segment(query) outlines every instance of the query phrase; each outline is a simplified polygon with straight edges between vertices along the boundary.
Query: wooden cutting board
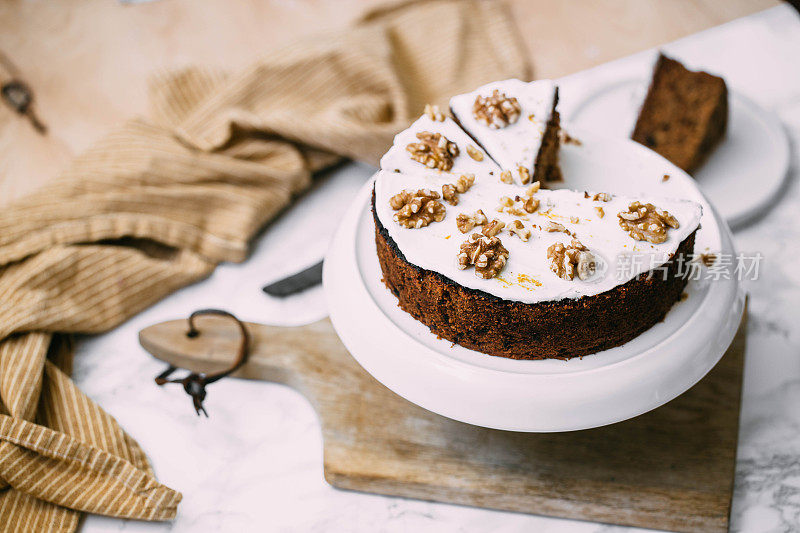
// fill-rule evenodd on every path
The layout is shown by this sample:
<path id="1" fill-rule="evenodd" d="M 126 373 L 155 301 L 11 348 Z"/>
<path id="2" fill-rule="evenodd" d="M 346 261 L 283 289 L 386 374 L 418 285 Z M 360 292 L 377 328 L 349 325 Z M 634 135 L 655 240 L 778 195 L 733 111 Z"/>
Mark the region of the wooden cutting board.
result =
<path id="1" fill-rule="evenodd" d="M 744 318 L 733 343 L 719 364 L 695 388 L 656 410 L 624 422 L 590 430 L 551 434 L 515 433 L 472 426 L 435 415 L 399 397 L 368 375 L 347 352 L 327 319 L 303 327 L 283 328 L 247 323 L 252 338 L 250 361 L 236 373 L 237 377 L 286 383 L 306 396 L 319 415 L 324 443 L 324 470 L 326 481 L 338 488 L 558 517 L 668 530 L 714 532 L 727 531 L 734 478 L 746 323 Z M 201 335 L 188 339 L 185 319 L 153 325 L 140 333 L 141 344 L 154 356 L 176 366 L 204 372 L 220 371 L 231 363 L 240 339 L 234 322 L 220 317 L 199 317 L 197 323 Z"/>

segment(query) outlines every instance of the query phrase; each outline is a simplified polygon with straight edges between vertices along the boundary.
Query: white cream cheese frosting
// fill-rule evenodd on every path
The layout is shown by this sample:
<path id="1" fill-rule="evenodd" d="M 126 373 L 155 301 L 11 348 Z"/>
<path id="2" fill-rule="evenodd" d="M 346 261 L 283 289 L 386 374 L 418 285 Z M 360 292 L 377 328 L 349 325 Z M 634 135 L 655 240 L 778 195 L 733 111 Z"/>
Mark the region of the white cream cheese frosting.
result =
<path id="1" fill-rule="evenodd" d="M 460 194 L 457 207 L 444 202 L 446 213 L 444 220 L 419 229 L 406 229 L 393 220 L 394 211 L 389 202 L 391 197 L 403 190 L 431 189 L 440 193 L 442 185 L 454 182 L 453 175 L 432 170 L 418 169 L 404 164 L 403 169 L 413 168 L 413 173 L 382 170 L 377 174 L 375 186 L 376 215 L 407 261 L 422 268 L 436 272 L 465 287 L 480 290 L 507 300 L 532 303 L 595 295 L 612 289 L 651 269 L 660 267 L 669 260 L 681 242 L 698 228 L 702 212 L 701 205 L 691 201 L 643 196 L 632 197 L 614 196 L 607 202 L 586 198 L 583 191 L 557 190 L 541 190 L 534 195 L 540 202 L 538 210 L 524 218 L 496 211 L 502 196 L 524 196 L 527 186 L 501 183 L 498 176 L 484 171 L 471 170 L 476 176 L 475 183 L 467 192 Z M 474 213 L 478 209 L 482 210 L 490 221 L 495 218 L 507 224 L 518 219 L 533 233 L 527 243 L 503 230 L 498 236 L 509 253 L 508 261 L 497 277 L 490 279 L 477 278 L 472 268 L 459 270 L 456 259 L 461 245 L 472 232 L 480 231 L 480 226 L 465 235 L 458 230 L 456 220 L 458 213 Z M 597 259 L 599 268 L 597 274 L 586 280 L 564 280 L 551 271 L 546 249 L 557 241 L 568 245 L 572 238 L 563 232 L 548 232 L 544 230 L 550 220 L 564 225 Z M 627 210 L 630 203 L 637 200 L 667 211 L 679 221 L 679 228 L 667 230 L 667 241 L 657 244 L 635 240 L 619 226 L 617 213 Z M 397 136 L 414 137 L 413 131 Z M 604 216 L 600 217 L 596 207 L 603 208 Z"/>
<path id="2" fill-rule="evenodd" d="M 510 170 L 516 174 L 516 170 L 519 165 L 526 167 L 534 176 L 534 165 L 540 148 L 547 123 L 551 118 L 556 90 L 556 84 L 551 80 L 541 80 L 527 83 L 517 79 L 510 79 L 486 84 L 472 92 L 455 96 L 450 101 L 450 109 L 460 124 L 486 151 L 493 160 L 504 170 Z M 472 112 L 477 96 L 489 97 L 496 90 L 510 98 L 516 98 L 521 108 L 520 116 L 514 123 L 498 129 L 494 129 L 476 119 Z"/>
<path id="3" fill-rule="evenodd" d="M 489 157 L 484 156 L 482 161 L 477 161 L 468 154 L 467 148 L 469 144 L 477 149 L 475 142 L 449 117 L 442 121 L 433 120 L 424 114 L 407 129 L 397 135 L 390 150 L 381 158 L 380 167 L 384 170 L 412 174 L 420 172 L 430 172 L 439 173 L 453 181 L 463 174 L 468 173 L 478 174 L 482 173 L 499 175 L 500 169 Z M 456 144 L 459 150 L 459 155 L 453 159 L 453 167 L 447 172 L 427 168 L 424 164 L 412 159 L 406 147 L 410 144 L 420 142 L 416 135 L 420 132 L 440 133 L 450 141 Z"/>

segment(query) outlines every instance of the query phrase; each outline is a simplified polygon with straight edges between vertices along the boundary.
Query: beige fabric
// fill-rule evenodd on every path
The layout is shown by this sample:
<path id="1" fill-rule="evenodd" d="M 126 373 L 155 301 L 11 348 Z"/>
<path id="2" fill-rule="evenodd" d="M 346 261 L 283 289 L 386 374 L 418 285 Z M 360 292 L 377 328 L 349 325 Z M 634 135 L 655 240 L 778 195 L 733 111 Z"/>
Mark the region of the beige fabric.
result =
<path id="1" fill-rule="evenodd" d="M 98 406 L 83 394 L 68 377 L 71 355 L 65 333 L 94 333 L 108 330 L 178 288 L 207 276 L 218 262 L 245 260 L 250 237 L 310 184 L 312 173 L 345 157 L 375 163 L 396 132 L 408 124 L 428 101 L 444 104 L 447 96 L 495 79 L 528 76 L 527 64 L 503 5 L 491 1 L 445 0 L 407 4 L 371 12 L 346 32 L 294 45 L 235 75 L 194 69 L 158 76 L 151 85 L 152 117 L 128 122 L 75 160 L 61 179 L 0 213 L 0 527 L 5 531 L 75 531 L 80 511 L 149 520 L 173 519 L 181 494 L 156 482 L 142 449 Z"/>

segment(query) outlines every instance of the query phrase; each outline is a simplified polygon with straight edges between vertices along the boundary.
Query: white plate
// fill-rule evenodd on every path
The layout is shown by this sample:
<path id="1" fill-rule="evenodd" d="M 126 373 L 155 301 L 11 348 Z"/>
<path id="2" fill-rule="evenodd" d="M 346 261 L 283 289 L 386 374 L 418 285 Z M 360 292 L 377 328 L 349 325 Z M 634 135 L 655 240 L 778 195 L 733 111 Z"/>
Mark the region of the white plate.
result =
<path id="1" fill-rule="evenodd" d="M 694 174 L 700 188 L 732 227 L 740 225 L 763 212 L 779 192 L 787 174 L 790 156 L 788 138 L 778 118 L 749 99 L 731 90 L 729 96 L 729 123 L 726 135 L 707 160 Z M 576 126 L 620 138 L 629 138 L 648 87 L 647 80 L 626 80 L 605 87 L 591 94 L 578 104 L 568 118 Z"/>
<path id="2" fill-rule="evenodd" d="M 397 394 L 435 413 L 468 423 L 497 429 L 543 432 L 576 430 L 609 424 L 644 413 L 678 396 L 700 380 L 719 360 L 735 334 L 743 309 L 743 295 L 737 280 L 689 281 L 687 300 L 676 305 L 662 322 L 623 346 L 573 360 L 518 361 L 485 355 L 438 338 L 397 306 L 397 299 L 383 286 L 376 254 L 370 202 L 372 186 L 371 180 L 360 192 L 337 231 L 325 260 L 323 279 L 331 320 L 343 343 L 364 369 Z M 696 250 L 734 254 L 729 231 L 696 187 L 692 179 L 662 157 L 631 141 L 598 138 L 581 130 L 571 129 L 583 146 L 566 145 L 562 151 L 562 167 L 569 187 L 635 194 L 638 190 L 656 195 L 689 198 L 704 204 L 702 227 L 698 232 Z M 666 172 L 673 177 L 666 184 L 660 180 Z"/>

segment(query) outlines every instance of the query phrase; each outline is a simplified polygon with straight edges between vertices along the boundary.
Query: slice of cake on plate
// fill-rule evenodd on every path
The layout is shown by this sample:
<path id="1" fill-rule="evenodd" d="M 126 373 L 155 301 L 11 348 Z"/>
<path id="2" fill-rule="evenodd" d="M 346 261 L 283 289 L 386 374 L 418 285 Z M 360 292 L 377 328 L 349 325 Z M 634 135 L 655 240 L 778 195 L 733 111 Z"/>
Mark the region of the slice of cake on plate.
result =
<path id="1" fill-rule="evenodd" d="M 727 127 L 728 113 L 728 97 L 726 84 L 723 78 L 704 72 L 689 71 L 679 62 L 660 54 L 656 62 L 651 82 L 632 135 L 632 139 L 652 149 L 684 170 L 690 172 L 698 168 L 724 136 Z"/>
<path id="2" fill-rule="evenodd" d="M 538 181 L 544 184 L 562 180 L 558 161 L 560 121 L 557 109 L 558 99 L 558 87 L 550 80 L 543 80 L 527 83 L 514 78 L 485 85 L 472 92 L 453 97 L 450 101 L 450 109 L 455 119 L 504 171 L 510 171 L 514 180 L 522 184 Z"/>

